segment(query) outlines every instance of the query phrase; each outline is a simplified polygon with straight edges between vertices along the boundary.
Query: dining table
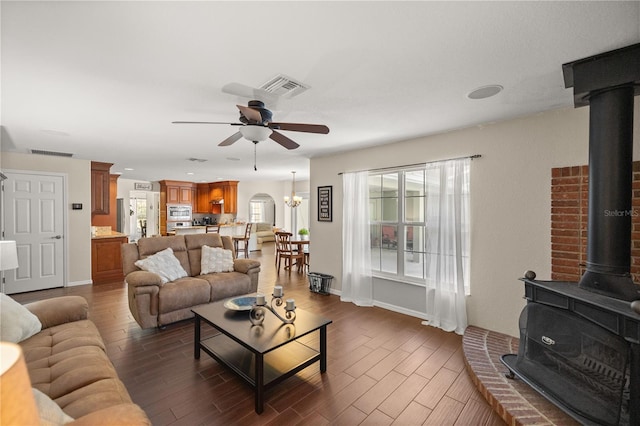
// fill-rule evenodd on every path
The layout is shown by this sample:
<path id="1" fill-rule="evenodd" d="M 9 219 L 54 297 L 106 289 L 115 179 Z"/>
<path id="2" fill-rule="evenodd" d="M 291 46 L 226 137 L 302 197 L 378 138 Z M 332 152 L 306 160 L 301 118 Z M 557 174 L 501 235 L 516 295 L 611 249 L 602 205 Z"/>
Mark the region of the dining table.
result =
<path id="1" fill-rule="evenodd" d="M 306 266 L 308 269 L 309 249 L 308 251 L 309 239 L 307 238 L 298 238 L 296 239 L 290 239 L 290 243 L 297 246 L 297 252 L 303 252 L 304 254 L 303 260 L 303 264 L 298 264 L 297 260 L 295 264 L 298 271 L 304 270 Z"/>

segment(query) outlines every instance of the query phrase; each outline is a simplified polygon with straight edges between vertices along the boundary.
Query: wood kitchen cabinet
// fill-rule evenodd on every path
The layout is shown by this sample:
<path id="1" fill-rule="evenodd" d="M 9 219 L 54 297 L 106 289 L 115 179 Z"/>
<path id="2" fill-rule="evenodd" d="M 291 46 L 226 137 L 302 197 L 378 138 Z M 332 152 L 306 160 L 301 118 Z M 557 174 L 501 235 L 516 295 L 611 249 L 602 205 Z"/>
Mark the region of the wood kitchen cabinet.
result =
<path id="1" fill-rule="evenodd" d="M 237 214 L 237 187 L 238 181 L 222 181 L 218 182 L 210 183 L 210 200 L 223 200 L 223 204 L 212 204 L 212 213 Z"/>
<path id="2" fill-rule="evenodd" d="M 194 213 L 204 213 L 206 214 L 211 213 L 210 192 L 209 183 L 200 183 L 196 185 L 196 201 L 194 204 Z"/>
<path id="3" fill-rule="evenodd" d="M 238 181 L 223 181 L 219 182 L 203 183 L 196 184 L 194 207 L 194 213 L 219 214 L 233 214 L 237 213 L 237 187 Z"/>
<path id="4" fill-rule="evenodd" d="M 105 163 L 91 161 L 91 215 L 110 215 L 110 169 L 113 163 Z"/>
<path id="5" fill-rule="evenodd" d="M 166 204 L 187 204 L 193 206 L 195 190 L 195 184 L 191 182 L 173 181 L 164 180 L 160 182 L 160 191 L 166 195 Z"/>
<path id="6" fill-rule="evenodd" d="M 92 278 L 93 284 L 99 284 L 119 281 L 124 278 L 122 266 L 121 251 L 121 245 L 128 242 L 128 237 L 124 235 L 120 234 L 122 236 L 110 237 L 96 237 L 92 239 L 92 263 Z"/>
<path id="7" fill-rule="evenodd" d="M 224 196 L 224 212 L 231 214 L 236 214 L 238 209 L 237 208 L 237 181 L 226 181 L 226 182 L 223 188 Z"/>
<path id="8" fill-rule="evenodd" d="M 191 205 L 193 210 L 196 211 L 197 197 L 197 186 L 194 182 L 180 181 L 160 180 L 160 235 L 166 235 L 167 208 L 167 204 L 184 204 Z"/>

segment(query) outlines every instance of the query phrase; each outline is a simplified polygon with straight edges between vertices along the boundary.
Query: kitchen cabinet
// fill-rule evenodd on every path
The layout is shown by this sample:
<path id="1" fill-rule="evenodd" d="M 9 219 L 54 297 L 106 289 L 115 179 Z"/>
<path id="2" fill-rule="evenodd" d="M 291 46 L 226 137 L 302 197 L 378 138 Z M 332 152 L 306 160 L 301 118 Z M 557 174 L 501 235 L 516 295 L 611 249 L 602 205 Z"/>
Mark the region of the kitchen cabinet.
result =
<path id="1" fill-rule="evenodd" d="M 113 163 L 105 163 L 91 161 L 91 215 L 106 215 L 110 214 L 110 169 Z"/>
<path id="2" fill-rule="evenodd" d="M 191 182 L 173 181 L 164 180 L 160 182 L 160 191 L 165 193 L 165 204 L 187 204 L 193 206 L 195 190 L 195 184 Z"/>
<path id="3" fill-rule="evenodd" d="M 194 213 L 204 213 L 206 214 L 211 213 L 210 192 L 209 183 L 200 183 L 196 185 L 196 201 L 194 207 Z"/>
<path id="4" fill-rule="evenodd" d="M 224 212 L 231 214 L 237 214 L 237 181 L 227 181 L 223 187 L 224 197 Z"/>
<path id="5" fill-rule="evenodd" d="M 223 204 L 212 204 L 212 213 L 237 214 L 237 187 L 238 181 L 221 181 L 219 182 L 210 183 L 210 196 L 211 200 L 223 200 Z"/>
<path id="6" fill-rule="evenodd" d="M 196 189 L 194 201 L 194 213 L 219 214 L 233 214 L 237 213 L 237 187 L 238 181 L 223 181 L 219 182 L 203 183 L 196 184 Z"/>
<path id="7" fill-rule="evenodd" d="M 128 237 L 123 234 L 115 233 L 114 236 L 98 237 L 92 238 L 91 257 L 92 255 L 92 278 L 93 284 L 99 284 L 123 280 L 124 278 L 122 266 L 121 251 L 121 245 L 128 242 Z"/>
<path id="8" fill-rule="evenodd" d="M 195 211 L 196 196 L 195 196 L 197 187 L 195 183 L 184 181 L 179 181 L 161 180 L 160 185 L 160 235 L 166 235 L 167 208 L 167 204 L 184 204 L 191 205 Z"/>

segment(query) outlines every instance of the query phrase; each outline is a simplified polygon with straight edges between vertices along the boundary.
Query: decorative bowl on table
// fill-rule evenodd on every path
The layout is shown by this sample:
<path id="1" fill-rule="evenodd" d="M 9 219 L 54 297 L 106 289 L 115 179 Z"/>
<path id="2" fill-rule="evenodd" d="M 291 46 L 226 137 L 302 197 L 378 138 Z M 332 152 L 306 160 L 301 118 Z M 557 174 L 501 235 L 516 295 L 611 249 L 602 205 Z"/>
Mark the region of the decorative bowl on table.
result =
<path id="1" fill-rule="evenodd" d="M 251 310 L 252 306 L 256 303 L 256 296 L 240 296 L 242 297 L 237 297 L 227 300 L 224 304 L 225 308 L 236 311 L 242 311 Z"/>

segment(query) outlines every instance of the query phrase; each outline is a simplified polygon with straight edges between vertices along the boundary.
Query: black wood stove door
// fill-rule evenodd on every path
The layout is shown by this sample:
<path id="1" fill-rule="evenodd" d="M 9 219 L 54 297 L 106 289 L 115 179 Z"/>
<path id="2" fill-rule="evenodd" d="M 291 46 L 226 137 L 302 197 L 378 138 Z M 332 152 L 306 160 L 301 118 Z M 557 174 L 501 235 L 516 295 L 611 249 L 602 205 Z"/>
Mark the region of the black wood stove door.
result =
<path id="1" fill-rule="evenodd" d="M 628 424 L 629 384 L 629 344 L 622 338 L 593 323 L 570 312 L 536 303 L 528 303 L 520 317 L 520 345 L 518 355 L 505 355 L 502 360 L 514 373 L 581 422 L 587 424 L 610 425 Z"/>

